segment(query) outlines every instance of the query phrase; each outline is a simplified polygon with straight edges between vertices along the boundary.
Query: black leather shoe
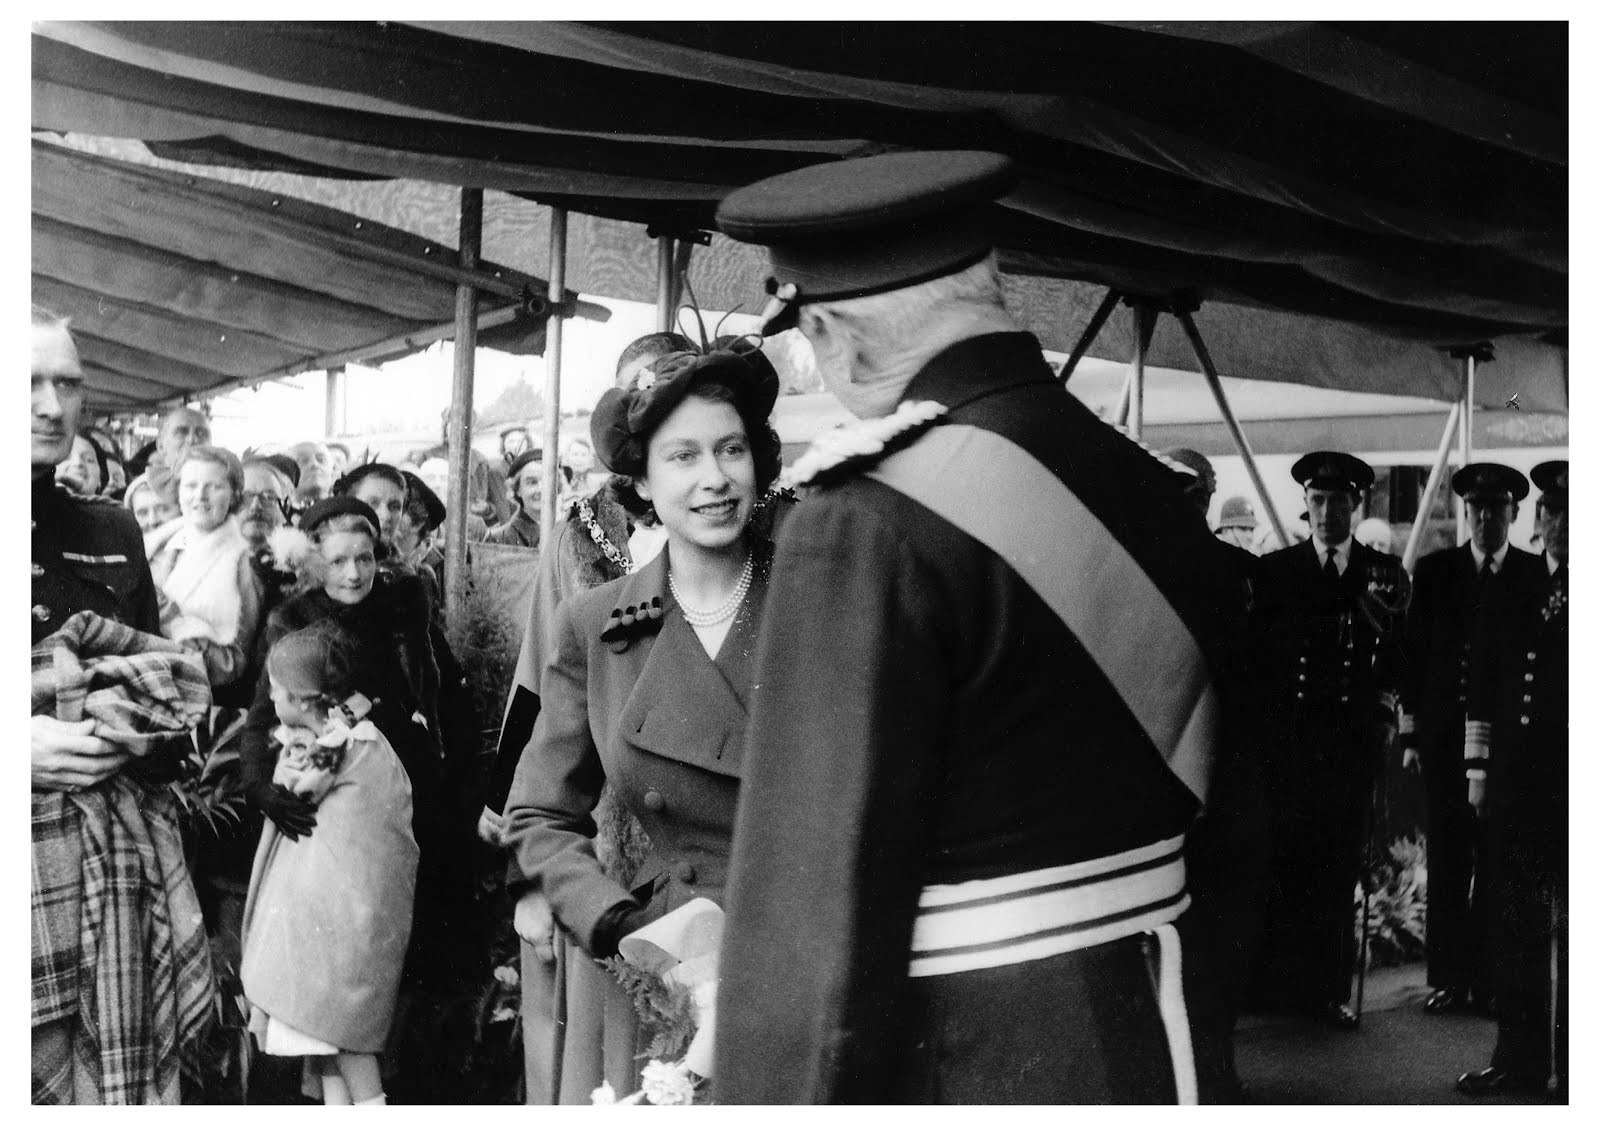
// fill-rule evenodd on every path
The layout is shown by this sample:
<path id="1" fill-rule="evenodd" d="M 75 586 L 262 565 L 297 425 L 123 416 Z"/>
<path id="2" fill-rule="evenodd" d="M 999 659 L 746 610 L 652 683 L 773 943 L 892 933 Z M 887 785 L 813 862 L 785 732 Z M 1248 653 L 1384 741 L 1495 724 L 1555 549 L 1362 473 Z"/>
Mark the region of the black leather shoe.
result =
<path id="1" fill-rule="evenodd" d="M 1424 1012 L 1431 1014 L 1440 1014 L 1464 1012 L 1468 1003 L 1466 990 L 1453 987 L 1442 987 L 1433 990 L 1424 1003 Z"/>
<path id="2" fill-rule="evenodd" d="M 1330 1003 L 1321 1011 L 1320 1020 L 1333 1027 L 1346 1031 L 1353 1031 L 1358 1028 L 1359 1022 L 1357 1015 L 1344 1003 Z"/>
<path id="3" fill-rule="evenodd" d="M 1468 1096 L 1518 1095 L 1544 1094 L 1548 1082 L 1530 1075 L 1515 1073 L 1496 1066 L 1491 1066 L 1480 1071 L 1468 1072 L 1459 1077 L 1456 1083 L 1458 1092 Z"/>

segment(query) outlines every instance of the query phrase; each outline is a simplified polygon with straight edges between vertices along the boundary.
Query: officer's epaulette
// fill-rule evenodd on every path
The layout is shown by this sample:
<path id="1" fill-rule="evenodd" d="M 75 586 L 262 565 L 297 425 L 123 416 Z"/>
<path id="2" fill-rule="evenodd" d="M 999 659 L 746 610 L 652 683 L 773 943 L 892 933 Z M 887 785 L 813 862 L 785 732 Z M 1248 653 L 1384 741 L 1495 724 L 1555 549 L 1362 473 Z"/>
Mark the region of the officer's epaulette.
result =
<path id="1" fill-rule="evenodd" d="M 910 445 L 949 409 L 935 401 L 905 401 L 894 413 L 832 428 L 818 436 L 791 469 L 789 482 L 796 486 L 834 484 L 871 468 L 885 456 Z"/>

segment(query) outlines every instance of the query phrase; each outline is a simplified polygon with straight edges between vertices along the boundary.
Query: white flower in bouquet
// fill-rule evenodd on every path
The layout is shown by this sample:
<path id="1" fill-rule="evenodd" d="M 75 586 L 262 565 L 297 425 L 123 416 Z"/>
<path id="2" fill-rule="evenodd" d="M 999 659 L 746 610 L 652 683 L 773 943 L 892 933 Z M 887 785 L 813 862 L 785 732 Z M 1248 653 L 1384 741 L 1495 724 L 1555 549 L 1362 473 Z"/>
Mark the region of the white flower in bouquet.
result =
<path id="1" fill-rule="evenodd" d="M 646 1100 L 653 1105 L 688 1105 L 693 1103 L 696 1080 L 684 1065 L 652 1060 L 646 1064 L 641 1074 L 641 1089 Z"/>

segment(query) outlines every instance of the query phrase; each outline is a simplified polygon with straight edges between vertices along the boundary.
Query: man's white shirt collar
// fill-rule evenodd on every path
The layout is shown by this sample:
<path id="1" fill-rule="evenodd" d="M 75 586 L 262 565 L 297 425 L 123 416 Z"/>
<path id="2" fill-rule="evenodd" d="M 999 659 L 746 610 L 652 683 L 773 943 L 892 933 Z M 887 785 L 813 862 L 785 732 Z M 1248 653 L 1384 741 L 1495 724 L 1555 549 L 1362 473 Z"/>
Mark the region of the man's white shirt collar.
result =
<path id="1" fill-rule="evenodd" d="M 1348 568 L 1353 540 L 1353 534 L 1338 545 L 1331 548 L 1334 552 L 1335 562 L 1341 577 Z M 1313 535 L 1311 539 L 1317 558 L 1318 567 L 1325 565 L 1329 548 L 1323 544 Z"/>
<path id="2" fill-rule="evenodd" d="M 1509 540 L 1500 546 L 1490 557 L 1493 565 L 1492 573 L 1498 574 L 1503 567 L 1504 560 L 1509 547 Z M 1485 556 L 1476 546 L 1469 543 L 1476 568 L 1481 573 Z"/>

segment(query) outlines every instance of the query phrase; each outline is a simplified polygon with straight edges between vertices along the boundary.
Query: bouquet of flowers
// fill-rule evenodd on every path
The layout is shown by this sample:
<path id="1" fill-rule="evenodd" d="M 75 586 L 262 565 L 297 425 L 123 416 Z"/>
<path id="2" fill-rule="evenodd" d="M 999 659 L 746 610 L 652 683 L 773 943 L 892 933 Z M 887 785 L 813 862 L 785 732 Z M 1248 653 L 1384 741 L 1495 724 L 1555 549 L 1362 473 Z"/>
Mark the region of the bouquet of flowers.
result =
<path id="1" fill-rule="evenodd" d="M 307 727 L 280 724 L 273 734 L 280 746 L 272 781 L 297 795 L 309 796 L 312 803 L 320 803 L 332 786 L 350 740 L 376 740 L 378 730 L 364 717 L 372 703 L 358 693 L 348 701 L 329 710 L 327 723 L 320 734 Z"/>
<path id="2" fill-rule="evenodd" d="M 632 1105 L 643 1101 L 657 1105 L 693 1104 L 713 1061 L 715 993 L 723 913 L 717 905 L 706 899 L 695 899 L 621 940 L 618 956 L 603 963 L 631 997 L 643 1024 L 653 1032 L 639 1091 L 620 1100 L 607 1081 L 590 1095 L 595 1105 Z"/>

